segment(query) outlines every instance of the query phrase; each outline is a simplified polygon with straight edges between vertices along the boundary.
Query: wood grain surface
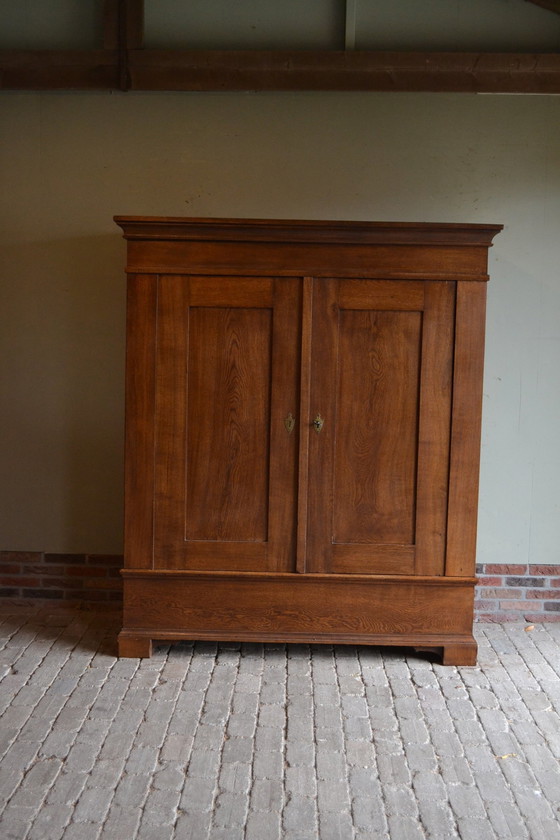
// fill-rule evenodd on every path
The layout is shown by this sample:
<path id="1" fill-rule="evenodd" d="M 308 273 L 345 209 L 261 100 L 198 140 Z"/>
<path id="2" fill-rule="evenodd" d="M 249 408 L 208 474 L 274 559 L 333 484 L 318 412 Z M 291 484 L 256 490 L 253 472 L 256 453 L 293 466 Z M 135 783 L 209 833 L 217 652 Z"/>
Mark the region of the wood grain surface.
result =
<path id="1" fill-rule="evenodd" d="M 422 319 L 420 312 L 342 310 L 339 314 L 339 355 L 337 367 L 336 419 L 334 465 L 333 542 L 340 543 L 414 544 L 414 530 L 418 401 Z"/>
<path id="2" fill-rule="evenodd" d="M 155 370 L 156 338 L 157 277 L 137 275 L 128 278 L 127 301 L 126 399 L 125 406 L 125 462 L 124 521 L 125 565 L 135 568 L 150 568 L 153 564 L 154 477 L 156 374 Z"/>
<path id="3" fill-rule="evenodd" d="M 472 634 L 472 613 L 469 609 L 474 581 L 460 578 L 452 586 L 441 577 L 439 581 L 423 579 L 355 577 L 350 584 L 344 576 L 216 574 L 187 573 L 179 577 L 154 574 L 150 577 L 126 577 L 125 635 L 137 636 L 143 634 L 150 638 L 202 638 L 273 641 L 303 641 L 324 643 L 438 645 L 476 646 Z"/>
<path id="4" fill-rule="evenodd" d="M 254 569 L 287 569 L 295 565 L 295 526 L 297 435 L 288 436 L 283 421 L 288 414 L 297 415 L 299 374 L 299 331 L 296 326 L 299 309 L 299 284 L 291 278 L 212 278 L 164 276 L 159 285 L 156 477 L 156 566 L 170 568 L 197 568 Z"/>
<path id="5" fill-rule="evenodd" d="M 483 375 L 485 334 L 486 287 L 458 282 L 455 346 L 455 360 L 450 462 L 450 497 L 448 515 L 448 540 L 446 574 L 455 575 L 466 573 L 474 567 L 476 555 L 477 523 Z"/>
<path id="6" fill-rule="evenodd" d="M 268 500 L 272 319 L 270 309 L 191 306 L 189 322 L 186 423 L 187 427 L 186 460 L 185 540 L 266 541 L 268 530 Z"/>
<path id="7" fill-rule="evenodd" d="M 124 626 L 118 641 L 122 656 L 150 656 L 152 639 L 210 639 L 414 645 L 440 647 L 446 664 L 474 664 L 477 655 L 472 632 L 487 247 L 500 226 L 387 224 L 119 217 L 128 241 L 129 301 L 128 305 L 125 568 Z"/>

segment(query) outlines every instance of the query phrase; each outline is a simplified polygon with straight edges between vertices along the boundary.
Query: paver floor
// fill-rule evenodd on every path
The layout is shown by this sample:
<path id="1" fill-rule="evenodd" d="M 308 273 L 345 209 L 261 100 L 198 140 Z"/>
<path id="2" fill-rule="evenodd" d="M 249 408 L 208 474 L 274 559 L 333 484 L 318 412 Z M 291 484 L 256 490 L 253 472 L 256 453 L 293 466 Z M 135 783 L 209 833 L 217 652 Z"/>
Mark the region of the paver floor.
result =
<path id="1" fill-rule="evenodd" d="M 4 840 L 276 840 L 431 840 L 560 839 L 560 625 L 478 624 L 479 662 L 478 667 L 442 667 L 432 657 L 405 649 L 331 646 L 186 643 L 157 646 L 151 660 L 117 659 L 114 652 L 119 615 L 84 611 L 13 608 L 3 612 L 0 630 L 0 837 Z"/>

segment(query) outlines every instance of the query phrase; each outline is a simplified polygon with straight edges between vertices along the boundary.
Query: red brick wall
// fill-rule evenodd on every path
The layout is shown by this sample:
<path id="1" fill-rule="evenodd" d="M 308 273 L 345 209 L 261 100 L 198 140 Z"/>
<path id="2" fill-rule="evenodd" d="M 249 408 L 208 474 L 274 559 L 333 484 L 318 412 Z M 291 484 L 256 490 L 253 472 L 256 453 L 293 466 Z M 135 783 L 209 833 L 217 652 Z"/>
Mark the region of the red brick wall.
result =
<path id="1" fill-rule="evenodd" d="M 122 585 L 119 571 L 123 564 L 122 555 L 56 554 L 32 552 L 16 552 L 0 551 L 0 599 L 9 599 L 11 603 L 35 603 L 42 601 L 65 603 L 72 602 L 102 602 L 117 604 L 122 601 Z M 475 607 L 476 620 L 499 622 L 522 620 L 529 622 L 560 621 L 560 566 L 487 564 L 476 567 L 480 582 L 476 590 Z"/>
<path id="2" fill-rule="evenodd" d="M 487 621 L 502 622 L 518 620 L 524 620 L 531 623 L 547 621 L 560 621 L 560 565 L 521 565 L 487 564 L 476 567 L 479 583 L 476 593 L 475 604 L 475 616 L 478 621 Z"/>
<path id="3" fill-rule="evenodd" d="M 65 603 L 70 602 L 122 602 L 122 585 L 119 572 L 122 567 L 123 559 L 121 555 L 58 554 L 51 553 L 2 551 L 0 555 L 0 598 L 19 603 L 36 603 L 40 600 Z"/>

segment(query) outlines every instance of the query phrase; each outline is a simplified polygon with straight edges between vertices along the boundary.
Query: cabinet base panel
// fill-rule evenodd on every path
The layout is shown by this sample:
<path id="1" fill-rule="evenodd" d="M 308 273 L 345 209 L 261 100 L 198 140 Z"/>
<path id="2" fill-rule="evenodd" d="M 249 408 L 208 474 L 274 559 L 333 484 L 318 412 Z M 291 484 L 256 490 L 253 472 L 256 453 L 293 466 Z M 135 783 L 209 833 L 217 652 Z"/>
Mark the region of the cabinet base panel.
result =
<path id="1" fill-rule="evenodd" d="M 148 630 L 144 637 L 139 637 L 138 631 L 123 631 L 119 634 L 118 643 L 119 658 L 149 658 L 152 654 L 153 641 L 171 642 L 184 640 L 193 641 L 216 641 L 221 642 L 234 641 L 238 642 L 332 644 L 357 644 L 383 647 L 388 646 L 409 647 L 418 652 L 428 652 L 441 655 L 442 665 L 457 666 L 475 666 L 477 657 L 477 644 L 474 638 L 455 640 L 449 644 L 443 644 L 444 640 L 438 637 L 431 645 L 419 644 L 414 636 L 392 640 L 386 636 L 353 639 L 346 637 L 328 637 L 310 636 L 306 634 L 287 637 L 277 637 L 276 635 L 266 638 L 262 634 L 246 636 L 243 632 L 230 635 L 222 633 L 184 633 L 178 630 L 171 630 L 153 637 Z"/>
<path id="2" fill-rule="evenodd" d="M 125 571 L 124 627 L 119 636 L 119 655 L 125 657 L 150 657 L 152 641 L 195 640 L 396 646 L 443 651 L 443 663 L 447 665 L 475 665 L 477 646 L 472 633 L 472 607 L 474 579 L 345 576 L 341 575 L 294 575 Z"/>

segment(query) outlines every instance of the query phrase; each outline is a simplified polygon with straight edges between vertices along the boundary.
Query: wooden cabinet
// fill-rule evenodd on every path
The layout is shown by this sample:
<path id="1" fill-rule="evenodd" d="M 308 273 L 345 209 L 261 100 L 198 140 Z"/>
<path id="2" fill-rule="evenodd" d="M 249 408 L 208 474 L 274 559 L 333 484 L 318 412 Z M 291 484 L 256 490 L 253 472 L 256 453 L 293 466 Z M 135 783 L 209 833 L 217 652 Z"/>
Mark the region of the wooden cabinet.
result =
<path id="1" fill-rule="evenodd" d="M 444 663 L 473 664 L 477 650 L 472 633 L 477 496 L 487 251 L 500 226 L 116 217 L 128 242 L 128 289 L 124 625 L 118 641 L 122 656 L 150 656 L 152 640 L 203 639 L 389 644 L 443 648 Z"/>

